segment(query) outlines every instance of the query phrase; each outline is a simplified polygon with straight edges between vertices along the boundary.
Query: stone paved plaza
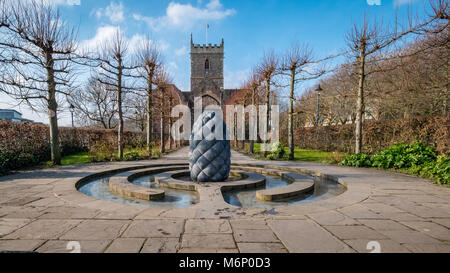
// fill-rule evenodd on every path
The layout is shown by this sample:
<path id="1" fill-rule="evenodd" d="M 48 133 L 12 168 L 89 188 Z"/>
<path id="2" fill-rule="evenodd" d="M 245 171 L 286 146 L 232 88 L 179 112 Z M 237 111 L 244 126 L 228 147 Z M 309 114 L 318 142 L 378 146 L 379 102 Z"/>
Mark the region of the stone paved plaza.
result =
<path id="1" fill-rule="evenodd" d="M 336 197 L 311 203 L 267 209 L 241 209 L 222 202 L 209 202 L 206 196 L 199 203 L 188 208 L 174 209 L 154 208 L 114 203 L 89 197 L 76 190 L 75 183 L 81 178 L 97 172 L 140 165 L 148 165 L 160 163 L 187 163 L 188 148 L 184 148 L 160 160 L 93 164 L 29 171 L 9 176 L 0 177 L 0 250 L 48 252 L 71 252 L 65 248 L 70 241 L 79 241 L 82 252 L 139 252 L 146 253 L 169 252 L 214 252 L 227 253 L 268 252 L 272 253 L 287 252 L 370 252 L 367 248 L 368 242 L 375 241 L 380 244 L 381 252 L 450 252 L 450 189 L 435 185 L 426 180 L 406 175 L 368 169 L 358 169 L 313 163 L 258 161 L 234 152 L 232 156 L 232 164 L 241 163 L 259 164 L 268 167 L 290 167 L 335 177 L 347 187 L 347 191 Z"/>

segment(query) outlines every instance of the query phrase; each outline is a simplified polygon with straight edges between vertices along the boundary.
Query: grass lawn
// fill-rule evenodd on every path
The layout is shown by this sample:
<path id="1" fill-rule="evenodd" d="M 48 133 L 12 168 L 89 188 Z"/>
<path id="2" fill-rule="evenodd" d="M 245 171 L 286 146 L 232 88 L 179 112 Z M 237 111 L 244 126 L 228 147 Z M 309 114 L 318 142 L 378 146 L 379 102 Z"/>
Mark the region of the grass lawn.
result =
<path id="1" fill-rule="evenodd" d="M 61 159 L 61 165 L 63 166 L 70 165 L 74 165 L 90 163 L 92 162 L 92 157 L 89 156 L 88 152 L 83 152 L 79 153 L 66 156 L 63 156 Z M 47 166 L 52 166 L 52 162 L 50 161 L 46 161 L 48 162 L 43 162 L 42 165 Z"/>
<path id="2" fill-rule="evenodd" d="M 345 154 L 341 153 L 333 152 L 326 152 L 314 150 L 310 150 L 295 148 L 294 151 L 294 161 L 318 162 L 323 163 L 337 163 L 344 159 Z M 284 147 L 285 153 L 285 157 L 281 160 L 288 160 L 289 151 L 289 147 Z M 255 142 L 255 152 L 260 153 L 260 144 Z"/>
<path id="3" fill-rule="evenodd" d="M 61 166 L 72 165 L 77 165 L 95 162 L 102 162 L 106 161 L 117 160 L 115 158 L 117 150 L 108 152 L 108 157 L 101 153 L 94 155 L 90 154 L 87 152 L 82 152 L 70 155 L 64 156 L 61 159 Z M 147 153 L 145 149 L 129 148 L 124 148 L 124 156 L 126 161 L 126 155 L 130 153 L 137 157 L 133 158 L 127 159 L 131 161 L 144 159 L 148 159 L 146 155 Z M 51 167 L 53 165 L 51 161 L 41 162 L 42 165 Z M 154 153 L 159 154 L 159 148 L 155 148 Z M 156 159 L 160 157 L 160 155 L 157 155 L 151 158 Z M 166 154 L 173 152 L 167 149 Z M 113 159 L 110 159 L 112 155 Z"/>
<path id="4" fill-rule="evenodd" d="M 81 152 L 81 153 L 70 155 L 62 157 L 61 162 L 62 165 L 68 165 L 83 164 L 90 163 L 93 161 L 87 152 Z"/>

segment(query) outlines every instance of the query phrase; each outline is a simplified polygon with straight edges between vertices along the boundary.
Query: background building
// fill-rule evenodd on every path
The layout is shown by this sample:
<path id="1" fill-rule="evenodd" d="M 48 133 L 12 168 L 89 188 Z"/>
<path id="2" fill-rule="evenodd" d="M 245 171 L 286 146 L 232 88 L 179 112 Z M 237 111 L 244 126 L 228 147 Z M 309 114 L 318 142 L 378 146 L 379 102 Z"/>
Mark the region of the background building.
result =
<path id="1" fill-rule="evenodd" d="M 22 118 L 22 114 L 19 112 L 15 110 L 11 109 L 0 109 L 0 120 L 3 120 L 15 122 L 33 122 L 33 121 L 28 119 Z"/>

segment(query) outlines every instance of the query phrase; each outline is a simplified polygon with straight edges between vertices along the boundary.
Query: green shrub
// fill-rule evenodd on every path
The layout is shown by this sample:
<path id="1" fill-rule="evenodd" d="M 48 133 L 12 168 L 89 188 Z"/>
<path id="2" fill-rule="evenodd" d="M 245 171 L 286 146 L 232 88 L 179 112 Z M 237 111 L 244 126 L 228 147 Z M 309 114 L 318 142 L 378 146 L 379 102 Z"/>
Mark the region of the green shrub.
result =
<path id="1" fill-rule="evenodd" d="M 404 170 L 408 173 L 431 179 L 440 184 L 449 184 L 450 178 L 450 160 L 447 155 L 437 156 L 434 147 L 427 146 L 420 142 L 417 142 L 412 145 L 408 145 L 403 143 L 396 144 L 386 150 L 379 152 L 372 156 L 365 154 L 348 155 L 339 165 L 358 167 L 373 167 L 385 169 L 393 169 Z"/>
<path id="2" fill-rule="evenodd" d="M 115 150 L 113 146 L 109 143 L 105 141 L 101 141 L 94 143 L 91 147 L 89 151 L 89 155 L 92 159 L 94 162 L 111 161 L 115 160 L 116 156 Z"/>
<path id="3" fill-rule="evenodd" d="M 162 157 L 162 153 L 159 151 L 152 150 L 152 158 L 154 159 L 158 159 Z"/>
<path id="4" fill-rule="evenodd" d="M 135 161 L 141 159 L 141 157 L 138 151 L 137 151 L 131 150 L 133 151 L 128 151 L 124 153 L 124 160 L 129 161 Z"/>
<path id="5" fill-rule="evenodd" d="M 370 156 L 366 154 L 360 153 L 361 154 L 347 155 L 346 158 L 339 164 L 344 166 L 361 167 L 372 167 L 372 160 Z"/>
<path id="6" fill-rule="evenodd" d="M 285 154 L 285 151 L 283 145 L 279 142 L 275 142 L 277 143 L 272 144 L 272 148 L 270 153 L 267 156 L 267 158 L 271 160 L 275 160 L 283 158 Z"/>
<path id="7" fill-rule="evenodd" d="M 415 166 L 421 165 L 430 162 L 435 161 L 437 157 L 433 147 L 427 146 L 421 142 L 417 142 L 412 145 L 403 144 L 403 143 L 393 145 L 392 147 L 386 150 L 376 153 L 373 157 L 373 167 L 388 169 L 393 168 L 398 169 L 409 168 Z"/>
<path id="8" fill-rule="evenodd" d="M 423 164 L 410 167 L 407 172 L 411 174 L 418 175 L 422 177 L 432 179 L 439 184 L 450 184 L 450 157 L 442 155 L 438 157 L 436 161 L 427 162 Z"/>

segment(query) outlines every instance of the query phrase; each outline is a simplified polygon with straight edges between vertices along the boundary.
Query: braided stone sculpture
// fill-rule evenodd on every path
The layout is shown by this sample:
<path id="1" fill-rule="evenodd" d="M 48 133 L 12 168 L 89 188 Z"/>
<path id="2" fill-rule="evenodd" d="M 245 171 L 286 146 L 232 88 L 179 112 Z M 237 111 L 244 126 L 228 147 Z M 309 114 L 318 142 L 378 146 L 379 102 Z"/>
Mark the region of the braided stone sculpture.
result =
<path id="1" fill-rule="evenodd" d="M 190 137 L 190 151 L 189 155 L 190 171 L 190 175 L 193 182 L 221 182 L 226 180 L 229 176 L 231 160 L 230 145 L 230 141 L 226 139 L 226 123 L 213 111 L 205 111 L 197 120 L 194 125 L 192 133 Z M 216 124 L 223 124 L 222 132 L 223 136 L 222 139 L 217 139 L 216 132 L 219 134 L 220 129 L 216 128 Z"/>

